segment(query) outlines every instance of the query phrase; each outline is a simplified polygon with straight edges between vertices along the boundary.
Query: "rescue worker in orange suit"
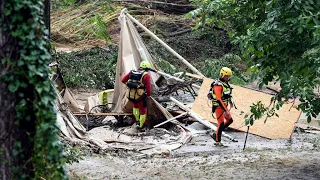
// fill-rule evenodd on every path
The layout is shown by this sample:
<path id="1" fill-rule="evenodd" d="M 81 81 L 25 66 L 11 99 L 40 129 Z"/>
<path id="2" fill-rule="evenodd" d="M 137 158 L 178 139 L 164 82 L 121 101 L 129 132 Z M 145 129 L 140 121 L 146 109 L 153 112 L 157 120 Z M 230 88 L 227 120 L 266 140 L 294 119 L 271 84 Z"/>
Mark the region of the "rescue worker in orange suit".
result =
<path id="1" fill-rule="evenodd" d="M 152 89 L 151 82 L 151 78 L 149 74 L 148 75 L 148 71 L 151 67 L 151 64 L 147 61 L 142 61 L 138 70 L 133 70 L 126 74 L 122 79 L 121 82 L 127 85 L 127 97 L 133 104 L 133 114 L 136 121 L 139 125 L 138 127 L 143 128 L 146 121 L 147 115 L 147 102 L 150 97 Z"/>
<path id="2" fill-rule="evenodd" d="M 223 146 L 222 142 L 221 144 L 221 139 L 222 131 L 226 128 L 231 124 L 233 123 L 233 120 L 230 112 L 228 108 L 228 103 L 230 103 L 230 106 L 233 107 L 233 105 L 231 101 L 231 93 L 232 89 L 228 82 L 231 76 L 232 76 L 232 70 L 226 67 L 222 67 L 224 68 L 221 68 L 219 78 L 216 80 L 211 84 L 212 96 L 212 113 L 215 113 L 218 123 L 217 131 L 212 135 L 214 136 L 215 133 L 215 144 L 217 146 Z"/>

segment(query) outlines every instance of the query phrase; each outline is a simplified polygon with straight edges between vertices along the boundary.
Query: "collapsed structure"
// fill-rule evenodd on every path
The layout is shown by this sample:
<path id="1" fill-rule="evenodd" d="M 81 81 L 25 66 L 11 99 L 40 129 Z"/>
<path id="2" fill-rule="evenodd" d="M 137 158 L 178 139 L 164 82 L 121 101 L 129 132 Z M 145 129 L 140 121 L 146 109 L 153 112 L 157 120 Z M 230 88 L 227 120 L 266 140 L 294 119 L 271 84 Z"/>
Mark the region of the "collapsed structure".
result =
<path id="1" fill-rule="evenodd" d="M 208 128 L 214 130 L 216 129 L 215 122 L 211 114 L 211 108 L 210 103 L 202 103 L 208 101 L 206 95 L 210 85 L 213 80 L 206 77 L 181 56 L 129 14 L 123 9 L 119 17 L 121 28 L 115 85 L 113 90 L 109 90 L 88 98 L 85 107 L 81 107 L 77 102 L 70 91 L 63 82 L 63 79 L 57 70 L 56 76 L 51 77 L 55 83 L 56 92 L 58 96 L 56 105 L 57 115 L 57 123 L 63 137 L 73 142 L 96 146 L 102 149 L 122 149 L 135 150 L 147 154 L 162 153 L 169 152 L 180 147 L 190 141 L 192 134 L 186 126 L 178 121 L 177 119 L 188 116 L 199 122 Z M 101 127 L 94 128 L 89 131 L 88 126 L 84 127 L 84 123 L 80 123 L 76 116 L 81 116 L 86 118 L 87 124 L 90 117 L 95 115 L 104 117 L 103 121 L 114 121 L 121 122 L 126 116 L 132 116 L 132 103 L 126 99 L 126 86 L 119 81 L 123 75 L 133 69 L 137 69 L 142 60 L 149 61 L 155 70 L 156 64 L 143 42 L 134 24 L 134 23 L 154 38 L 160 43 L 170 52 L 190 68 L 194 74 L 186 73 L 186 75 L 192 79 L 197 79 L 202 85 L 193 84 L 196 81 L 188 81 L 179 76 L 173 76 L 159 71 L 159 73 L 150 73 L 153 87 L 154 94 L 160 94 L 162 87 L 159 82 L 161 78 L 164 79 L 172 85 L 185 82 L 185 86 L 183 85 L 178 88 L 188 88 L 191 93 L 197 94 L 193 103 L 187 105 L 170 96 L 169 100 L 178 106 L 181 110 L 176 112 L 176 117 L 158 102 L 155 98 L 151 98 L 148 109 L 149 126 L 154 128 L 149 131 L 153 133 L 145 133 L 141 135 L 133 134 L 125 127 L 120 127 L 115 130 L 111 128 Z M 257 121 L 250 130 L 250 133 L 265 137 L 272 139 L 281 138 L 290 138 L 292 132 L 301 112 L 295 109 L 288 111 L 292 105 L 288 104 L 278 111 L 279 118 L 271 118 L 266 125 L 263 121 Z M 265 103 L 269 103 L 271 95 L 266 94 L 242 87 L 233 85 L 234 89 L 234 98 L 238 108 L 230 110 L 232 111 L 235 121 L 230 127 L 242 131 L 248 130 L 244 124 L 244 115 L 249 113 L 251 104 L 261 100 Z M 169 122 L 173 124 L 169 131 L 160 127 Z M 108 111 L 103 113 L 97 107 L 106 107 Z M 231 140 L 236 140 L 231 136 L 223 132 L 223 135 Z M 56 64 L 52 64 L 51 67 L 56 67 Z M 104 96 L 107 100 L 103 102 Z M 195 91 L 192 87 L 196 87 Z"/>

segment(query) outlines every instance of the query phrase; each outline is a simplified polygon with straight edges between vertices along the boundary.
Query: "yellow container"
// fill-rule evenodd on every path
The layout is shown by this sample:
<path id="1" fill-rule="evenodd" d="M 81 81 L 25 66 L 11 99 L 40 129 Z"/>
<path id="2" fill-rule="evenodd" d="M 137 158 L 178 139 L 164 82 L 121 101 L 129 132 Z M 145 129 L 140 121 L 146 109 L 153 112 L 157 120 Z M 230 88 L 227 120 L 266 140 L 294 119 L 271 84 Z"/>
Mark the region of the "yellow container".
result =
<path id="1" fill-rule="evenodd" d="M 110 89 L 102 91 L 99 93 L 99 101 L 100 105 L 107 104 L 109 103 L 108 98 L 108 94 L 112 93 L 114 90 L 115 89 Z"/>

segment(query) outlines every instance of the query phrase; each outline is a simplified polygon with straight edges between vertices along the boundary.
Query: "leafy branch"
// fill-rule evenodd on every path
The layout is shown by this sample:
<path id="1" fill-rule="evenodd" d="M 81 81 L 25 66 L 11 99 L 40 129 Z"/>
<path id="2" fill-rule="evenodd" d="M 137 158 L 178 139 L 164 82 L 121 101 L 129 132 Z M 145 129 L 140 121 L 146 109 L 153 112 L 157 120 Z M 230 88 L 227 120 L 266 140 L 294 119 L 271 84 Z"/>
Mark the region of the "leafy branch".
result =
<path id="1" fill-rule="evenodd" d="M 264 0 L 265 1 L 249 0 L 236 1 L 234 0 L 212 0 L 207 1 L 193 0 L 200 8 L 191 12 L 186 16 L 199 19 L 196 28 L 204 25 L 214 27 L 222 28 L 227 31 L 229 36 L 234 44 L 239 48 L 242 58 L 246 60 L 252 76 L 259 80 L 261 85 L 274 81 L 280 81 L 281 91 L 276 98 L 279 107 L 292 96 L 301 102 L 297 108 L 308 114 L 308 120 L 320 113 L 319 97 L 314 93 L 314 89 L 320 85 L 319 79 L 320 71 L 320 29 L 319 16 L 320 2 L 311 0 L 299 1 Z M 257 115 L 249 116 L 249 118 L 259 118 L 262 111 L 268 112 L 257 102 L 252 110 Z M 270 115 L 272 115 L 272 109 L 270 109 Z"/>

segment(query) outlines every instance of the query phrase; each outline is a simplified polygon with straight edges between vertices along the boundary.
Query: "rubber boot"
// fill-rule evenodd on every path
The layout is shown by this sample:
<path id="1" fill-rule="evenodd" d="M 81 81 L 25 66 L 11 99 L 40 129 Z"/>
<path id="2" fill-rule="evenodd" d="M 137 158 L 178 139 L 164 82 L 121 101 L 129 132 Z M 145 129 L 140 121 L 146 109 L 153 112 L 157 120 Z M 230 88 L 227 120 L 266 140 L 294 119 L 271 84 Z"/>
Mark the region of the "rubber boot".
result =
<path id="1" fill-rule="evenodd" d="M 133 114 L 136 122 L 139 122 L 140 119 L 140 115 L 139 108 L 133 108 Z"/>
<path id="2" fill-rule="evenodd" d="M 144 124 L 144 123 L 146 120 L 146 114 L 142 114 L 144 115 L 140 115 L 140 128 L 142 128 Z"/>

